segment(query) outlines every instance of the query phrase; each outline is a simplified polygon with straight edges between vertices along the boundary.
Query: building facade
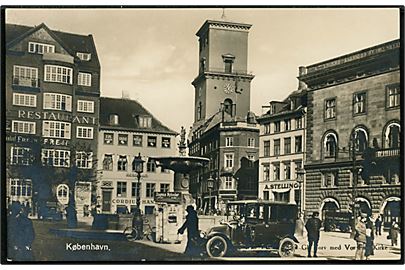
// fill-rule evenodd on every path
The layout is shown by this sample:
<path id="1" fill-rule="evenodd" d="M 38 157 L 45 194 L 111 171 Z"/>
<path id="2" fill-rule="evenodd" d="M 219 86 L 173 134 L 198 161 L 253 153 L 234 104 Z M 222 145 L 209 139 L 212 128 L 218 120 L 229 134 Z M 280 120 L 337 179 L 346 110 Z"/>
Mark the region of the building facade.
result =
<path id="1" fill-rule="evenodd" d="M 300 172 L 303 168 L 306 140 L 305 136 L 306 114 L 306 93 L 305 89 L 300 89 L 290 94 L 283 102 L 275 101 L 270 102 L 270 106 L 266 106 L 267 112 L 257 119 L 260 124 L 259 153 L 259 190 L 258 197 L 265 200 L 277 201 L 297 204 L 301 210 L 305 210 L 304 193 L 304 179 Z"/>
<path id="2" fill-rule="evenodd" d="M 31 205 L 34 212 L 48 205 L 64 208 L 73 195 L 79 213 L 91 206 L 91 185 L 95 177 L 97 150 L 100 84 L 100 65 L 92 35 L 82 35 L 51 30 L 44 23 L 35 27 L 7 24 L 5 28 L 6 47 L 5 72 L 6 96 L 6 151 L 7 173 L 7 201 L 18 201 Z"/>
<path id="3" fill-rule="evenodd" d="M 165 126 L 140 104 L 136 101 L 127 99 L 100 97 L 100 123 L 98 149 L 98 169 L 100 173 L 97 184 L 97 199 L 98 211 L 104 213 L 121 213 L 132 212 L 135 207 L 138 194 L 140 195 L 140 209 L 146 214 L 152 214 L 155 205 L 154 198 L 154 192 L 173 192 L 173 172 L 169 170 L 163 170 L 154 163 L 148 160 L 149 157 L 176 156 L 176 133 Z M 133 159 L 140 154 L 144 163 L 144 169 L 140 179 L 140 186 L 137 178 L 138 174 L 134 170 Z"/>
<path id="4" fill-rule="evenodd" d="M 190 174 L 190 192 L 197 200 L 197 206 L 207 212 L 214 209 L 223 210 L 227 201 L 239 198 L 255 198 L 257 193 L 257 167 L 255 163 L 258 158 L 258 139 L 259 129 L 254 114 L 250 112 L 250 84 L 254 76 L 247 71 L 247 59 L 248 35 L 251 25 L 231 22 L 207 20 L 198 31 L 196 35 L 199 37 L 199 73 L 192 83 L 195 89 L 194 110 L 194 123 L 189 134 L 189 153 L 193 156 L 209 157 L 211 161 L 209 167 L 194 173 Z M 209 186 L 209 179 L 213 179 L 213 184 Z"/>
<path id="5" fill-rule="evenodd" d="M 400 91 L 400 40 L 395 40 L 310 66 L 309 65 L 299 79 L 308 85 L 307 110 L 307 145 L 305 169 L 306 173 L 306 204 L 309 210 L 322 212 L 339 210 L 382 214 L 385 225 L 389 225 L 393 219 L 400 219 L 400 203 L 402 178 L 400 180 Z"/>

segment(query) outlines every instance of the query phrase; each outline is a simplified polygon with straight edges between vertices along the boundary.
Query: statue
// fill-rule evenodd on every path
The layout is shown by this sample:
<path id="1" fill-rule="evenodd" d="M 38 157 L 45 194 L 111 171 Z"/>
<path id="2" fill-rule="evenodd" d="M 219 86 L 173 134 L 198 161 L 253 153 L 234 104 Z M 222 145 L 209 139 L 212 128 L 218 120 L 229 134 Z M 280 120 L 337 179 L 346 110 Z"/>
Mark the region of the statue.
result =
<path id="1" fill-rule="evenodd" d="M 180 156 L 186 156 L 186 150 L 187 146 L 186 141 L 186 131 L 184 127 L 182 125 L 180 135 L 179 149 L 179 152 Z"/>

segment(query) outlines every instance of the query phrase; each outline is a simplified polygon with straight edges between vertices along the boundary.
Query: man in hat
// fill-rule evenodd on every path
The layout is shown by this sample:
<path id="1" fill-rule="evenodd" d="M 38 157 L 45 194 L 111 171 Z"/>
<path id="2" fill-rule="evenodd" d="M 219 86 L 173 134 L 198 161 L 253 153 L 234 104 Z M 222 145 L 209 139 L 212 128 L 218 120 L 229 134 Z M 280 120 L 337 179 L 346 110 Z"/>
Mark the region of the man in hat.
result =
<path id="1" fill-rule="evenodd" d="M 198 218 L 197 213 L 192 205 L 188 205 L 186 209 L 187 213 L 186 220 L 182 226 L 182 227 L 178 229 L 178 234 L 183 234 L 186 229 L 187 229 L 187 245 L 185 250 L 185 254 L 192 256 L 198 256 L 199 254 L 199 247 L 198 245 L 199 237 Z"/>
<path id="2" fill-rule="evenodd" d="M 314 253 L 313 257 L 317 257 L 317 251 L 320 234 L 320 229 L 322 225 L 322 223 L 320 219 L 319 218 L 319 212 L 313 212 L 312 216 L 307 222 L 305 226 L 306 230 L 307 230 L 308 244 L 308 257 L 311 257 L 311 251 L 313 245 L 314 247 Z"/>
<path id="3" fill-rule="evenodd" d="M 355 235 L 354 239 L 357 243 L 357 247 L 355 255 L 355 260 L 362 260 L 364 259 L 365 251 L 366 239 L 366 235 L 367 227 L 366 229 L 367 214 L 365 213 L 361 213 L 359 219 L 356 224 L 355 227 Z"/>

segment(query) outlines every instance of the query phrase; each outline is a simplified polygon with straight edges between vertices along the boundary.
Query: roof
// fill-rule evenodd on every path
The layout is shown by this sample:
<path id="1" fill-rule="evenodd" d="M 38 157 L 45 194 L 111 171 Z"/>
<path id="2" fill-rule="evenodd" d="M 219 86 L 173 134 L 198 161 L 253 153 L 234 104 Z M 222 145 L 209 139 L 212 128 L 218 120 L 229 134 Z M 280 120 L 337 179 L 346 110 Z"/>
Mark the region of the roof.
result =
<path id="1" fill-rule="evenodd" d="M 258 199 L 256 200 L 243 200 L 233 201 L 229 201 L 228 204 L 248 204 L 261 203 L 265 204 L 282 205 L 297 205 L 294 203 L 290 203 L 284 202 L 274 201 Z"/>
<path id="2" fill-rule="evenodd" d="M 11 24 L 6 24 L 5 31 L 6 42 L 8 47 L 18 42 L 24 38 L 37 30 L 43 28 L 50 33 L 50 35 L 66 49 L 72 56 L 76 56 L 77 52 L 91 53 L 91 57 L 90 61 L 80 61 L 81 66 L 87 66 L 91 67 L 100 68 L 100 65 L 93 37 L 92 35 L 83 35 L 64 32 L 49 29 L 44 23 L 37 26 L 31 26 Z"/>
<path id="3" fill-rule="evenodd" d="M 162 133 L 174 135 L 178 135 L 178 133 L 170 129 L 164 125 L 146 109 L 138 102 L 134 100 L 118 98 L 100 97 L 100 127 L 106 129 L 124 130 L 157 133 Z M 139 116 L 148 116 L 152 117 L 152 128 L 144 128 L 140 127 L 137 118 Z M 110 124 L 109 117 L 114 114 L 117 114 L 119 118 L 119 125 Z"/>

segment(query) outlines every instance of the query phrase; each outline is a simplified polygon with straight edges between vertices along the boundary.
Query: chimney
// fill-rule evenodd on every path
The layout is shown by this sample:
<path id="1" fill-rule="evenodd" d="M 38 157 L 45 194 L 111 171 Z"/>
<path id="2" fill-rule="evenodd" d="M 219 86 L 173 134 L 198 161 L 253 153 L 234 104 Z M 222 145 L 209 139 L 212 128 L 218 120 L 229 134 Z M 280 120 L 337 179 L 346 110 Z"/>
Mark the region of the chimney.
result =
<path id="1" fill-rule="evenodd" d="M 300 66 L 299 69 L 299 74 L 298 78 L 299 82 L 298 83 L 298 90 L 304 90 L 308 87 L 307 86 L 304 82 L 300 80 L 300 77 L 307 74 L 307 70 L 306 67 L 302 66 Z"/>

